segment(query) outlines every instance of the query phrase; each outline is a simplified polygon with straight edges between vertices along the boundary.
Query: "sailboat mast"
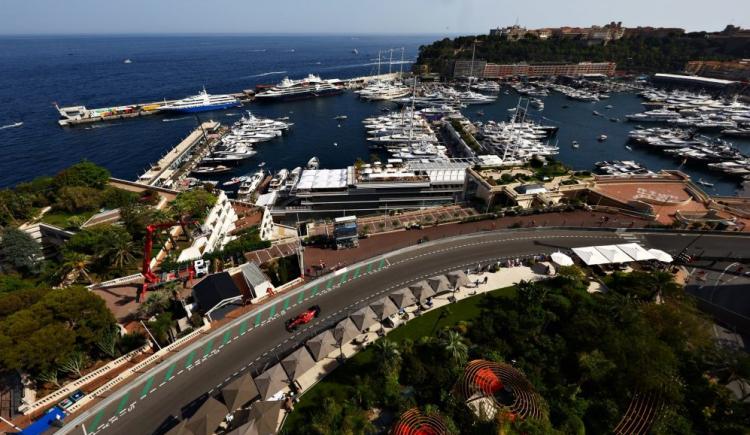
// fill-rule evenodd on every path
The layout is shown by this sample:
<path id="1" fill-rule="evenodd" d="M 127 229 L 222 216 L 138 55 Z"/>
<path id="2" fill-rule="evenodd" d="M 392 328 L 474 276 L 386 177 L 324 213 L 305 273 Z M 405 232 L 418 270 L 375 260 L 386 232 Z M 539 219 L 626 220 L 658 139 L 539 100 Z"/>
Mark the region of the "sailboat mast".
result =
<path id="1" fill-rule="evenodd" d="M 470 73 L 467 87 L 467 91 L 470 90 L 471 83 L 473 76 L 473 69 L 475 58 L 476 39 L 475 41 L 474 39 L 472 53 L 472 57 L 470 67 Z"/>
<path id="2" fill-rule="evenodd" d="M 381 73 L 381 50 L 379 50 L 378 55 L 378 62 L 377 75 L 379 76 Z"/>
<path id="3" fill-rule="evenodd" d="M 400 76 L 403 76 L 404 55 L 404 47 L 401 47 L 401 57 L 400 72 Z"/>
<path id="4" fill-rule="evenodd" d="M 389 76 L 392 72 L 392 69 L 391 71 L 392 65 L 393 50 L 392 48 L 388 51 L 390 52 L 389 59 Z"/>
<path id="5" fill-rule="evenodd" d="M 413 126 L 414 118 L 416 90 L 416 80 L 417 82 L 416 76 L 412 76 L 413 84 L 412 92 L 411 113 L 410 123 L 409 136 L 409 145 L 413 144 L 412 143 L 413 131 Z"/>

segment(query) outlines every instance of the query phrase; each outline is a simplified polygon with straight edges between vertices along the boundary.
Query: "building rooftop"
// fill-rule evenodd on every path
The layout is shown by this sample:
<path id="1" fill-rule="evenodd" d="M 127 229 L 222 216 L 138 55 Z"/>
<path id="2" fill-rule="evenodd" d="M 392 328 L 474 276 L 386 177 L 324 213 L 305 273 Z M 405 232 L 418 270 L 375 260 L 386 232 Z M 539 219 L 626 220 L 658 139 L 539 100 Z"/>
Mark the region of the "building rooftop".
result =
<path id="1" fill-rule="evenodd" d="M 297 189 L 302 190 L 333 189 L 341 189 L 346 187 L 348 183 L 348 176 L 347 169 L 319 169 L 315 170 L 303 170 L 303 171 L 297 184 Z"/>
<path id="2" fill-rule="evenodd" d="M 221 302 L 225 300 L 241 296 L 240 291 L 230 276 L 229 272 L 223 272 L 215 274 L 209 275 L 193 287 L 193 296 L 200 311 L 206 312 L 217 306 Z"/>

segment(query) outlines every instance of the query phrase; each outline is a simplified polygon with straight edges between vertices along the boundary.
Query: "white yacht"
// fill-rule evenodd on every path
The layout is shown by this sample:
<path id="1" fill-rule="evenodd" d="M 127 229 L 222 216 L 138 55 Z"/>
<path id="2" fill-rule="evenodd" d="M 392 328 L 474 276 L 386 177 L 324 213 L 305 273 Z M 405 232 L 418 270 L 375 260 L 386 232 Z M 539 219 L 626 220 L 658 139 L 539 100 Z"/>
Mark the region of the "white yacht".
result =
<path id="1" fill-rule="evenodd" d="M 197 95 L 178 100 L 161 106 L 160 110 L 164 111 L 184 113 L 191 113 L 218 110 L 241 106 L 241 104 L 238 99 L 231 95 L 211 95 L 204 89 Z"/>

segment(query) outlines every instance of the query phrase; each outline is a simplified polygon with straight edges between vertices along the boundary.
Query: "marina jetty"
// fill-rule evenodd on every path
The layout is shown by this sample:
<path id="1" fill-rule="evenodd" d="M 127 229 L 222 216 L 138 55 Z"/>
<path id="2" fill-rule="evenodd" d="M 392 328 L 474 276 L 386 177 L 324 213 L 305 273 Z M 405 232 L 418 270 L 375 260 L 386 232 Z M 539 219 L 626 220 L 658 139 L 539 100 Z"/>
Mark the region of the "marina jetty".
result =
<path id="1" fill-rule="evenodd" d="M 208 121 L 203 123 L 141 175 L 137 181 L 143 184 L 171 188 L 187 175 L 200 161 L 206 155 L 211 151 L 219 137 L 219 128 L 221 124 L 215 121 Z"/>
<path id="2" fill-rule="evenodd" d="M 61 127 L 65 127 L 134 118 L 164 113 L 166 108 L 182 100 L 163 100 L 163 101 L 128 104 L 124 105 L 90 109 L 83 105 L 62 107 L 54 105 L 60 116 L 58 123 Z M 397 78 L 402 73 L 392 73 L 350 78 L 341 81 L 346 88 L 354 89 L 359 88 L 372 81 L 379 80 L 389 80 Z M 228 96 L 235 98 L 240 104 L 246 104 L 252 102 L 255 98 L 255 90 L 245 89 L 240 92 L 228 94 Z"/>
<path id="3" fill-rule="evenodd" d="M 63 107 L 55 106 L 60 116 L 58 123 L 61 127 L 65 127 L 124 119 L 133 118 L 152 115 L 164 112 L 163 108 L 179 101 L 180 100 L 164 100 L 157 102 L 137 103 L 110 107 L 89 109 L 85 106 L 73 106 Z M 239 93 L 228 94 L 243 104 L 252 101 L 254 97 L 254 90 L 244 90 Z"/>

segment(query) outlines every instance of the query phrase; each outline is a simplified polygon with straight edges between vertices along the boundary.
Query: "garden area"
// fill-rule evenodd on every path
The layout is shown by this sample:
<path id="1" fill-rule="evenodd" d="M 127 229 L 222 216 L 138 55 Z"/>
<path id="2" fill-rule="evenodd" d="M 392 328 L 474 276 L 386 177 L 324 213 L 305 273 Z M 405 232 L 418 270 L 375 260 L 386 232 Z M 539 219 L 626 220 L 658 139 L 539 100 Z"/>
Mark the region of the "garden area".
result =
<path id="1" fill-rule="evenodd" d="M 428 313 L 403 325 L 357 354 L 305 394 L 284 425 L 284 434 L 359 434 L 384 433 L 401 412 L 416 406 L 427 413 L 438 414 L 452 433 L 473 434 L 503 433 L 507 434 L 610 433 L 626 412 L 632 399 L 643 394 L 655 395 L 661 411 L 655 420 L 647 420 L 653 434 L 701 433 L 744 434 L 749 429 L 750 405 L 735 400 L 725 385 L 736 378 L 750 376 L 750 362 L 746 354 L 718 347 L 710 334 L 710 323 L 695 307 L 692 300 L 668 273 L 656 272 L 617 273 L 608 278 L 609 293 L 589 295 L 581 269 L 562 267 L 558 276 L 544 282 L 526 283 L 465 300 Z M 477 418 L 453 390 L 468 360 L 480 359 L 511 364 L 523 373 L 546 402 L 545 419 L 510 420 L 500 417 L 486 421 Z M 665 302 L 655 304 L 658 295 Z M 634 418 L 648 418 L 646 412 Z"/>

